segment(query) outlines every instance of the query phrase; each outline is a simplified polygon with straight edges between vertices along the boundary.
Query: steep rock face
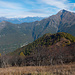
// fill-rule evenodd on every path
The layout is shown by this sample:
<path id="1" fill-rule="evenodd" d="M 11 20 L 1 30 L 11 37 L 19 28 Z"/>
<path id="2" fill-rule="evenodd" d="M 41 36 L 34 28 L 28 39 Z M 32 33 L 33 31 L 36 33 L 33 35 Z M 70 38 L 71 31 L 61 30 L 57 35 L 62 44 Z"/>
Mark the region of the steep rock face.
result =
<path id="1" fill-rule="evenodd" d="M 35 32 L 34 33 L 36 34 L 36 38 L 37 38 L 46 33 L 51 33 L 62 32 L 66 32 L 71 34 L 75 36 L 75 30 L 74 32 L 75 24 L 75 13 L 70 12 L 65 10 L 62 10 L 60 11 L 55 15 L 50 16 L 50 17 L 38 22 L 39 23 L 35 24 L 35 29 L 34 27 Z M 37 34 L 37 32 L 38 32 L 38 33 Z"/>
<path id="2" fill-rule="evenodd" d="M 65 13 L 61 14 L 60 18 L 61 16 L 61 19 L 60 24 L 58 28 L 59 28 L 58 32 L 66 32 L 71 34 L 75 36 L 74 30 L 75 24 L 75 20 L 74 22 L 75 18 L 75 13 L 69 12 L 64 10 L 63 12 Z M 59 14 L 58 12 L 57 16 Z"/>

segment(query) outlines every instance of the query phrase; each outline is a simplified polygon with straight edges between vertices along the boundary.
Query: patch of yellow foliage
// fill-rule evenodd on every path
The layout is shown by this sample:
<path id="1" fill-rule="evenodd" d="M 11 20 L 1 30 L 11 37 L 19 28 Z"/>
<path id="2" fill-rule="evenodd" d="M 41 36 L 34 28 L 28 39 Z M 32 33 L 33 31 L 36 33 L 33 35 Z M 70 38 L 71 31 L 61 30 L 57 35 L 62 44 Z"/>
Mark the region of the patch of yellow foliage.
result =
<path id="1" fill-rule="evenodd" d="M 23 52 L 22 53 L 21 51 L 20 56 L 25 56 Z"/>
<path id="2" fill-rule="evenodd" d="M 1 57 L 1 52 L 0 55 Z"/>

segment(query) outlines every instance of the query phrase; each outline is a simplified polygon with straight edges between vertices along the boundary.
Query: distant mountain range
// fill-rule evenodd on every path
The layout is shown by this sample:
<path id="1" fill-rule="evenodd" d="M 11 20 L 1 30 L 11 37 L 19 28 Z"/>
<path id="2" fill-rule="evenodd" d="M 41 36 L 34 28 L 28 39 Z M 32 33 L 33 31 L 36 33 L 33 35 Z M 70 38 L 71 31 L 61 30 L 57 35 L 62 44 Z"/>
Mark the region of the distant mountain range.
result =
<path id="1" fill-rule="evenodd" d="M 30 22 L 39 21 L 45 18 L 43 17 L 32 17 L 20 18 L 10 18 L 0 17 L 0 22 L 5 21 L 6 21 L 16 24 L 20 24 L 24 22 L 28 22 L 29 23 Z"/>
<path id="2" fill-rule="evenodd" d="M 75 13 L 67 11 L 68 10 L 63 10 L 59 11 L 56 15 L 53 15 L 40 21 L 37 21 L 29 23 L 13 24 L 9 22 L 3 21 L 0 23 L 0 52 L 3 53 L 11 52 L 12 51 L 29 43 L 33 41 L 47 33 L 53 33 L 62 32 L 66 32 L 72 34 L 74 37 L 75 35 Z"/>

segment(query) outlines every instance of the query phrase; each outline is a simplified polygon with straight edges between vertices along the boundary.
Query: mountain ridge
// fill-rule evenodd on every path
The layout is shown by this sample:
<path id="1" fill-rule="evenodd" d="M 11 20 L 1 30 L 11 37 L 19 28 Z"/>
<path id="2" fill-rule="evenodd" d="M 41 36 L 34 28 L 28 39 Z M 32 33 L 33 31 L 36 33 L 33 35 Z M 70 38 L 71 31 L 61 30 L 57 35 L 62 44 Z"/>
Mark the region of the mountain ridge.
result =
<path id="1" fill-rule="evenodd" d="M 9 22 L 5 22 L 4 26 L 3 27 L 1 22 L 0 25 L 0 29 L 1 27 L 0 34 L 0 40 L 1 38 L 0 42 L 1 52 L 3 52 L 3 50 L 8 52 L 11 48 L 11 52 L 12 51 L 22 46 L 34 41 L 40 37 L 47 33 L 51 33 L 53 34 L 59 32 L 64 32 L 72 34 L 74 37 L 75 35 L 75 13 L 70 13 L 72 12 L 61 10 L 65 12 L 63 13 L 62 14 L 62 18 L 60 13 L 59 15 L 60 10 L 56 15 L 53 15 L 40 21 L 36 21 L 34 22 L 28 23 L 14 24 Z M 10 45 L 8 44 L 10 41 Z M 1 45 L 2 44 L 4 45 Z"/>
<path id="2" fill-rule="evenodd" d="M 20 24 L 24 22 L 28 22 L 28 23 L 36 21 L 39 21 L 43 19 L 45 17 L 32 17 L 20 18 L 10 18 L 0 17 L 0 22 L 5 21 L 6 21 L 10 22 L 14 24 Z"/>

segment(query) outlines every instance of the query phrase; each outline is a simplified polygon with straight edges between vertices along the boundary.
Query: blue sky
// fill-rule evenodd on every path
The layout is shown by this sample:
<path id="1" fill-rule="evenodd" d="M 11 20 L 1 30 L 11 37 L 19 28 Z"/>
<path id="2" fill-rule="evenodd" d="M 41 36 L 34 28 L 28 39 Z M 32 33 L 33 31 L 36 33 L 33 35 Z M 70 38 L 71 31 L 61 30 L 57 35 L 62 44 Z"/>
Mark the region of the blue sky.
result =
<path id="1" fill-rule="evenodd" d="M 14 18 L 21 17 L 27 17 L 28 16 L 33 17 L 37 16 L 42 17 L 47 17 L 55 14 L 59 11 L 63 9 L 65 9 L 70 11 L 75 12 L 75 0 L 0 0 L 0 17 Z"/>

